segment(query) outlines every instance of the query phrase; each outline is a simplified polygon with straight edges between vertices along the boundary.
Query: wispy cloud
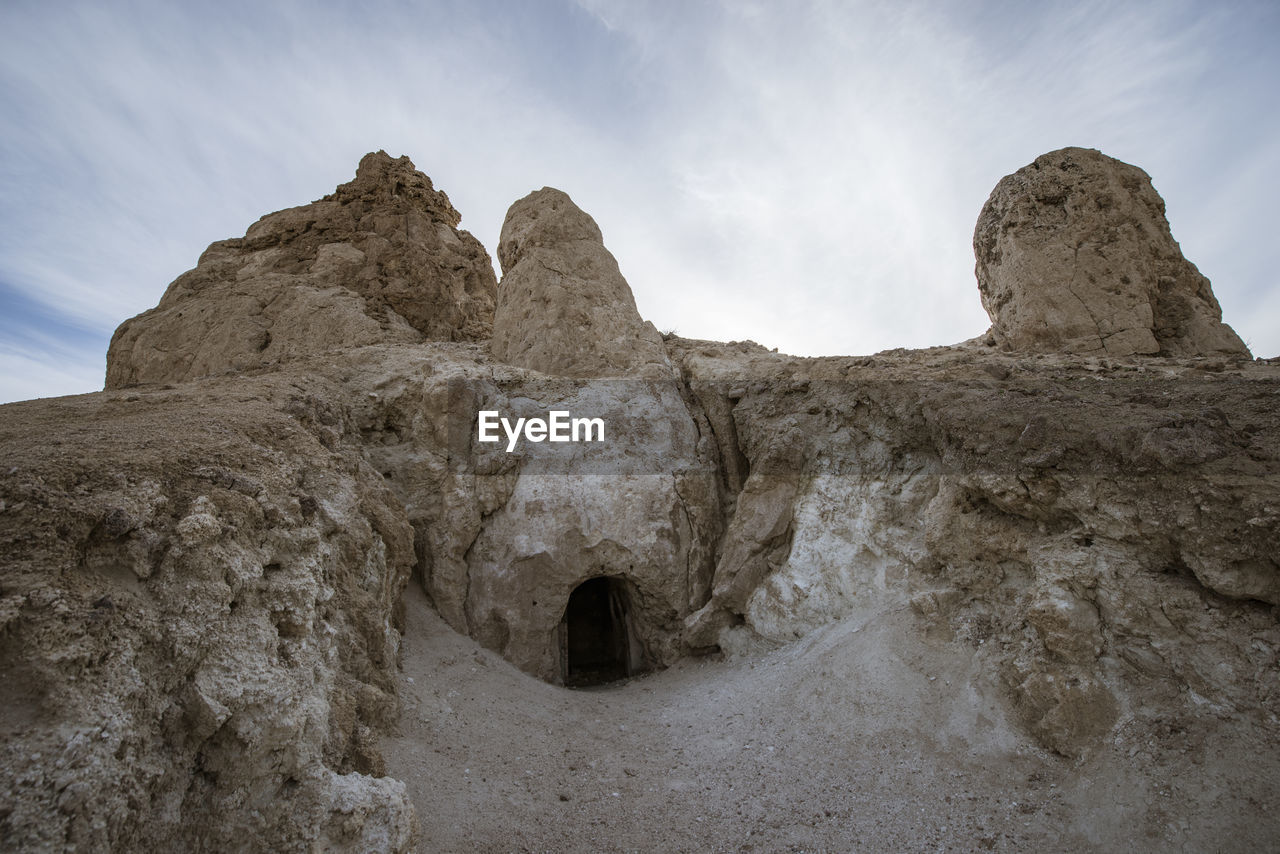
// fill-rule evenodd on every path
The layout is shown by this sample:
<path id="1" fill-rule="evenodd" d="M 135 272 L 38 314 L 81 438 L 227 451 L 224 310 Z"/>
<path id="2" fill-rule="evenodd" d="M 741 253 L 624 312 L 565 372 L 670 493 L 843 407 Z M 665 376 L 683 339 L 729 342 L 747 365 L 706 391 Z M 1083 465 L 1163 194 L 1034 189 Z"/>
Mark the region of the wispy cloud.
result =
<path id="1" fill-rule="evenodd" d="M 544 183 L 565 189 L 598 220 L 647 317 L 690 336 L 747 338 L 798 353 L 864 353 L 888 347 L 948 343 L 980 333 L 986 324 L 972 276 L 971 226 L 995 181 L 1047 150 L 1069 144 L 1093 146 L 1146 168 L 1167 200 L 1175 235 L 1214 283 L 1229 320 L 1263 354 L 1280 352 L 1280 325 L 1269 258 L 1271 177 L 1280 165 L 1276 101 L 1278 13 L 1262 2 L 1210 8 L 1192 3 L 837 2 L 638 4 L 614 0 L 476 3 L 300 4 L 8 3 L 0 11 L 0 274 L 18 295 L 50 310 L 29 321 L 55 339 L 63 322 L 105 339 L 120 321 L 154 304 L 165 286 L 211 241 L 236 234 L 265 212 L 312 200 L 351 176 L 360 154 L 378 148 L 409 154 L 464 213 L 463 224 L 492 249 L 508 204 Z M 101 382 L 101 352 L 82 370 L 80 345 L 51 354 L 1 326 L 3 352 L 47 367 L 59 382 Z M 0 400 L 29 395 L 33 385 L 0 380 Z"/>
<path id="2" fill-rule="evenodd" d="M 0 318 L 0 380 L 8 401 L 80 393 L 97 389 L 102 383 L 109 334 L 67 316 L 7 285 L 0 280 L 0 303 L 6 308 Z"/>
<path id="3" fill-rule="evenodd" d="M 995 181 L 1045 151 L 1068 144 L 1093 146 L 1148 168 L 1162 191 L 1177 196 L 1219 186 L 1236 164 L 1217 171 L 1203 168 L 1209 151 L 1223 144 L 1193 119 L 1207 110 L 1247 113 L 1260 91 L 1244 89 L 1225 101 L 1204 87 L 1248 25 L 1179 4 L 976 4 L 832 2 L 796 4 L 730 4 L 701 39 L 709 63 L 678 53 L 658 64 L 681 70 L 688 86 L 655 121 L 673 126 L 669 144 L 658 149 L 678 191 L 668 207 L 680 229 L 696 232 L 702 240 L 648 238 L 643 247 L 620 252 L 634 280 L 697 280 L 659 310 L 722 330 L 725 324 L 796 353 L 832 353 L 951 342 L 980 333 L 986 325 L 972 277 L 971 228 Z M 636 40 L 650 47 L 662 42 L 633 4 L 593 0 L 589 4 L 619 33 L 633 27 Z M 1266 226 L 1243 211 L 1232 219 L 1237 249 Z M 1226 306 L 1246 283 L 1222 280 L 1218 286 Z M 1208 270 L 1232 251 L 1225 245 L 1199 261 Z M 1255 336 L 1274 349 L 1280 340 L 1272 333 Z M 1245 326 L 1248 313 L 1227 317 Z M 1180 237 L 1190 223 L 1174 220 Z M 653 252 L 663 242 L 674 251 Z"/>

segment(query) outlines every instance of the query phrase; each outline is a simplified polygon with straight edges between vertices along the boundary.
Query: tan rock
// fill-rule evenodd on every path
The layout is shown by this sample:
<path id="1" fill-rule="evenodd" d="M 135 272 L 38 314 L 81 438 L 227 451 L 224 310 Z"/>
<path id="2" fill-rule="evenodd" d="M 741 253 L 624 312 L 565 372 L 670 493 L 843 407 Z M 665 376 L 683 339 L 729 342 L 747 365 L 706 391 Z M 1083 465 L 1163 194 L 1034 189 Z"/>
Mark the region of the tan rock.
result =
<path id="1" fill-rule="evenodd" d="M 870 359 L 794 359 L 718 343 L 671 340 L 671 353 L 703 402 L 720 389 L 726 410 L 734 429 L 717 429 L 717 437 L 732 437 L 749 479 L 732 499 L 709 601 L 686 620 L 685 642 L 692 648 L 755 649 L 752 638 L 777 643 L 820 631 L 832 622 L 862 627 L 906 607 L 918 614 L 929 636 L 967 645 L 1001 676 L 1016 715 L 1045 748 L 1076 758 L 1104 748 L 1125 711 L 1151 703 L 1153 728 L 1169 713 L 1197 715 L 1194 705 L 1152 699 L 1170 684 L 1256 710 L 1255 692 L 1280 681 L 1280 670 L 1242 678 L 1255 638 L 1272 636 L 1280 566 L 1271 555 L 1280 545 L 1275 510 L 1280 494 L 1270 480 L 1280 461 L 1261 436 L 1280 427 L 1252 383 L 1278 381 L 1269 365 L 1240 368 L 1252 379 L 1202 371 L 1202 358 L 1164 361 L 1157 374 L 1139 367 L 1107 369 L 1071 356 L 1017 359 L 963 349 L 884 353 Z"/>
<path id="2" fill-rule="evenodd" d="M 395 606 L 408 580 L 413 560 L 412 533 L 400 504 L 358 454 L 334 453 L 294 414 L 302 384 L 237 382 L 176 392 L 111 393 L 6 406 L 0 424 L 0 454 L 16 462 L 0 482 L 0 529 L 3 641 L 0 657 L 5 699 L 0 717 L 0 782 L 7 794 L 0 843 L 7 850 L 408 850 L 414 812 L 401 782 L 382 778 L 377 736 L 393 724 L 398 706 L 395 672 L 400 643 Z M 332 389 L 311 386 L 316 398 L 332 396 Z"/>
<path id="3" fill-rule="evenodd" d="M 1090 149 L 1066 148 L 1043 155 L 998 183 L 980 214 L 974 234 L 977 276 L 983 304 L 993 321 L 992 333 L 997 343 L 1012 350 L 1126 356 L 1250 355 L 1240 339 L 1221 319 L 1221 310 L 1207 279 L 1182 254 L 1170 231 L 1163 202 L 1144 171 Z"/>
<path id="4" fill-rule="evenodd" d="M 599 226 L 564 193 L 552 188 L 543 188 L 512 204 L 504 223 L 498 253 L 504 274 L 499 290 L 494 320 L 493 356 L 510 364 L 562 376 L 583 378 L 633 375 L 660 378 L 672 375 L 662 338 L 653 325 L 640 319 L 631 290 L 612 255 L 604 246 Z"/>
<path id="5" fill-rule="evenodd" d="M 197 267 L 174 280 L 157 307 L 123 323 L 113 337 L 107 359 L 107 389 L 152 382 L 172 382 L 271 365 L 306 355 L 384 342 L 408 343 L 423 340 L 484 340 L 490 333 L 496 282 L 488 254 L 473 236 L 456 228 L 461 218 L 445 196 L 405 157 L 393 159 L 381 151 L 363 157 L 355 178 L 318 202 L 267 215 L 250 227 L 243 238 L 215 242 L 201 257 Z"/>
<path id="6" fill-rule="evenodd" d="M 370 457 L 401 496 L 419 533 L 423 585 L 446 621 L 527 672 L 557 684 L 572 676 L 574 661 L 567 659 L 566 615 L 571 599 L 582 584 L 605 578 L 625 620 L 626 637 L 635 654 L 626 662 L 632 673 L 665 667 L 682 655 L 681 621 L 706 600 L 721 513 L 713 466 L 675 381 L 573 381 L 509 367 L 478 364 L 436 353 L 432 376 L 418 383 L 388 382 L 375 373 L 351 376 L 352 386 L 381 388 L 377 400 L 367 403 Z M 484 445 L 477 439 L 477 411 L 496 411 L 508 419 L 545 417 L 550 409 L 602 420 L 604 440 L 587 444 L 520 443 L 509 453 L 505 442 Z M 422 417 L 424 411 L 449 415 L 443 428 Z"/>
<path id="7" fill-rule="evenodd" d="M 1096 745 L 1106 736 L 1116 722 L 1118 711 L 1114 696 L 1100 680 L 1072 671 L 1037 670 L 1015 687 L 1016 705 L 1032 731 L 1045 746 L 1064 756 L 1077 757 Z"/>
<path id="8" fill-rule="evenodd" d="M 641 818 L 671 807 L 672 791 L 706 791 L 711 774 L 728 800 L 719 820 L 696 798 L 665 848 L 739 838 L 743 785 L 765 785 L 802 804 L 795 827 L 829 826 L 831 837 L 762 837 L 775 848 L 836 846 L 847 822 L 821 822 L 799 792 L 840 790 L 853 768 L 870 779 L 922 760 L 940 770 L 910 796 L 947 782 L 970 788 L 970 770 L 996 756 L 1000 798 L 1012 771 L 1056 820 L 1068 807 L 1025 773 L 1035 767 L 1108 801 L 1130 781 L 1209 780 L 1160 798 L 1202 827 L 1187 843 L 1204 849 L 1224 827 L 1258 847 L 1276 836 L 1265 803 L 1244 797 L 1275 778 L 1280 586 L 1280 367 L 1218 358 L 1096 359 L 961 347 L 813 359 L 789 358 L 751 344 L 669 339 L 654 351 L 590 219 L 549 190 L 512 216 L 501 254 L 509 275 L 548 299 L 527 299 L 531 328 L 550 335 L 582 297 L 584 346 L 513 338 L 533 369 L 495 362 L 483 341 L 426 341 L 398 307 L 400 339 L 365 311 L 378 294 L 349 287 L 391 238 L 334 239 L 332 221 L 410 197 L 445 228 L 452 219 L 440 199 L 377 157 L 353 184 L 313 207 L 272 215 L 243 240 L 216 244 L 160 311 L 138 327 L 127 364 L 179 378 L 256 363 L 242 329 L 218 316 L 252 317 L 262 288 L 281 286 L 269 310 L 316 321 L 273 372 L 3 406 L 0 414 L 0 783 L 0 848 L 19 850 L 229 849 L 403 851 L 411 845 L 412 797 L 442 829 L 419 846 L 472 851 L 511 834 L 484 834 L 468 816 L 498 801 L 555 838 L 595 848 L 536 780 L 573 792 L 573 808 L 634 803 Z M 751 661 L 686 667 L 610 694 L 576 695 L 527 679 L 439 626 L 405 640 L 403 590 L 411 570 L 445 623 L 537 677 L 626 676 L 713 649 Z M 604 419 L 607 440 L 596 444 L 529 442 L 511 452 L 476 437 L 478 409 L 525 417 L 560 410 Z M 1095 809 L 1078 809 L 1094 847 L 1130 848 L 1146 823 L 1094 835 Z M 379 738 L 399 724 L 407 740 L 402 782 L 388 778 Z M 365 345 L 327 351 L 362 318 L 378 328 Z M 515 686 L 517 712 L 462 684 Z M 483 741 L 494 726 L 516 733 L 508 750 Z M 881 847 L 897 850 L 919 834 L 914 811 L 906 833 Z M 302 272 L 287 269 L 301 244 L 315 247 Z M 609 714 L 625 707 L 644 723 L 627 730 Z M 608 362 L 602 330 L 617 332 L 617 362 Z M 509 773 L 520 774 L 529 795 L 512 799 Z M 178 314 L 209 336 L 187 341 Z M 889 761 L 888 743 L 910 751 L 909 763 Z M 1049 763 L 1039 746 L 1079 761 Z"/>
<path id="9" fill-rule="evenodd" d="M 1089 664 L 1099 655 L 1104 646 L 1099 619 L 1095 607 L 1069 589 L 1050 587 L 1042 590 L 1027 610 L 1027 622 L 1037 633 L 1049 652 L 1070 663 Z"/>

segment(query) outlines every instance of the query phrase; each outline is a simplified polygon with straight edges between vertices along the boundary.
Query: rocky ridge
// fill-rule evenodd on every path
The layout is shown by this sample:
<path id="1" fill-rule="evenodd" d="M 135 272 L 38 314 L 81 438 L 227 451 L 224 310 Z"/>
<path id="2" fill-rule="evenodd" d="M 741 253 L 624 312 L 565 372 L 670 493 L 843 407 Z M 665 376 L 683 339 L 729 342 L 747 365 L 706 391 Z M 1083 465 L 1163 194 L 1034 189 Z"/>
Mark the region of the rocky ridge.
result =
<path id="1" fill-rule="evenodd" d="M 546 682 L 566 679 L 563 625 L 578 586 L 603 577 L 626 620 L 627 672 L 651 671 L 708 651 L 746 658 L 837 624 L 850 633 L 893 614 L 997 682 L 1011 722 L 1043 749 L 1076 763 L 1146 742 L 1187 774 L 1214 764 L 1207 735 L 1274 756 L 1280 644 L 1280 471 L 1277 367 L 1252 360 L 1217 315 L 1208 284 L 1176 250 L 1143 172 L 1092 152 L 1066 148 L 1001 181 L 978 221 L 979 286 L 994 322 L 990 343 L 810 360 L 775 354 L 753 344 L 663 339 L 644 321 L 594 222 L 562 193 L 544 188 L 512 206 L 499 248 L 504 282 L 485 286 L 489 261 L 424 175 L 382 153 L 365 157 L 355 180 L 319 202 L 263 218 L 243 239 L 215 244 L 151 311 L 121 325 L 108 358 L 108 392 L 3 407 L 0 523 L 6 562 L 0 593 L 5 684 L 29 685 L 5 711 L 3 840 L 10 848 L 108 850 L 156 839 L 177 848 L 226 847 L 249 827 L 265 849 L 407 850 L 414 810 L 403 786 L 389 778 L 377 743 L 397 726 L 402 592 L 411 574 L 447 624 Z M 609 440 L 599 446 L 524 445 L 516 454 L 476 440 L 478 410 L 541 415 L 556 407 L 603 416 Z M 1053 308 L 1092 274 L 1123 334 L 1059 320 Z M 1245 773 L 1265 795 L 1249 822 L 1273 822 L 1276 769 L 1265 760 Z M 1072 241 L 1092 253 L 1064 283 L 1051 261 Z M 1103 228 L 1119 234 L 1101 250 L 1079 236 Z M 237 332 L 272 322 L 265 349 Z M 1049 171 L 1058 195 L 1020 190 Z M 353 265 L 335 273 L 326 259 L 350 256 Z"/>

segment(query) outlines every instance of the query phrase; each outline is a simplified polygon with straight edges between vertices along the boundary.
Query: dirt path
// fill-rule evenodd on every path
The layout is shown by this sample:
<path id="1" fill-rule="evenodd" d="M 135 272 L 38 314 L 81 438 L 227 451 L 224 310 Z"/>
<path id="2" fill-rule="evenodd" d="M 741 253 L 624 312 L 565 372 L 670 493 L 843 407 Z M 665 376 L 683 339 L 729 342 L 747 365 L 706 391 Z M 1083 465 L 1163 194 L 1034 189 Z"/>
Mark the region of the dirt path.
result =
<path id="1" fill-rule="evenodd" d="M 728 661 L 688 660 L 664 672 L 601 690 L 566 690 L 534 680 L 444 625 L 415 586 L 408 594 L 408 626 L 404 649 L 402 733 L 384 743 L 389 775 L 406 781 L 418 811 L 423 852 L 620 851 L 1063 851 L 1123 845 L 1142 850 L 1197 850 L 1194 837 L 1217 840 L 1214 850 L 1245 850 L 1250 843 L 1228 819 L 1225 830 L 1188 822 L 1160 807 L 1156 764 L 1128 771 L 1107 757 L 1080 766 L 1043 752 L 1011 726 L 997 689 L 983 675 L 973 654 L 961 647 L 923 641 L 909 611 L 886 614 L 866 626 L 833 625 L 783 649 Z M 1267 845 L 1265 826 L 1253 841 Z"/>

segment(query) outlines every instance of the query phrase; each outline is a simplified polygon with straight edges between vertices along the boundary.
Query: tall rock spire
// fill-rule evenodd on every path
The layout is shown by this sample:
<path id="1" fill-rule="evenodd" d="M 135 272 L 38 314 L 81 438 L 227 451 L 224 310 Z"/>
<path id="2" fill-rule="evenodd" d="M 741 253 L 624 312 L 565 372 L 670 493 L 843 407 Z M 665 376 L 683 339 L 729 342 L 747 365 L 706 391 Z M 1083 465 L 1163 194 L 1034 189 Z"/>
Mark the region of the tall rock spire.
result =
<path id="1" fill-rule="evenodd" d="M 599 227 L 564 192 L 546 187 L 515 202 L 508 211 L 501 233 L 498 256 L 505 274 L 499 287 L 494 321 L 493 356 L 507 363 L 562 376 L 584 378 L 618 376 L 670 377 L 672 372 L 661 336 L 653 325 L 640 317 L 630 288 L 611 253 L 605 248 Z"/>

